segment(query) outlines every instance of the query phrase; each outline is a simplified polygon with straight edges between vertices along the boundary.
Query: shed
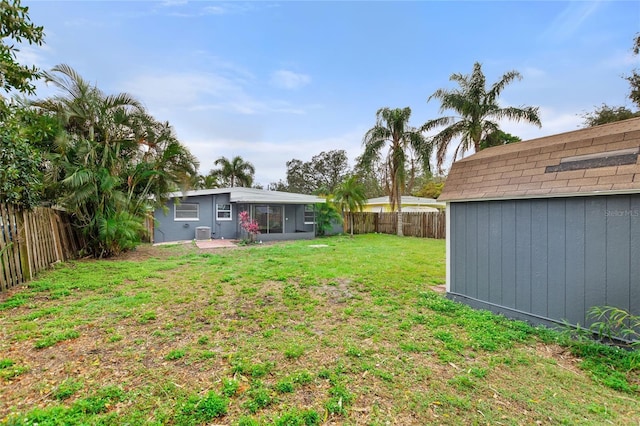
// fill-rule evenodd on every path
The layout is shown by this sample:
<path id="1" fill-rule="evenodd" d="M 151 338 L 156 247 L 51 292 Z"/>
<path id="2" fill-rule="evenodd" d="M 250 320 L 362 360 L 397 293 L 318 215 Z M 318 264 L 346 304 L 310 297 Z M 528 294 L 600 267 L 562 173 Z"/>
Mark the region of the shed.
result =
<path id="1" fill-rule="evenodd" d="M 487 149 L 454 163 L 439 200 L 447 202 L 447 297 L 467 304 L 538 324 L 555 325 L 564 323 L 589 325 L 588 310 L 595 306 L 615 306 L 640 316 L 640 118 L 595 127 Z"/>

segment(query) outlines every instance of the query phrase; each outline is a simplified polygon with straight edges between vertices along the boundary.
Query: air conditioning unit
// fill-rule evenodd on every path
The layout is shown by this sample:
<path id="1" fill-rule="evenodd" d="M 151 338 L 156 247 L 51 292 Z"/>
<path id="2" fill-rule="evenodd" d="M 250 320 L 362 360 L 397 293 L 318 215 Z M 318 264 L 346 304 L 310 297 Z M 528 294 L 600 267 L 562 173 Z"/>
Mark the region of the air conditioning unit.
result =
<path id="1" fill-rule="evenodd" d="M 196 228 L 195 237 L 196 240 L 209 240 L 211 237 L 211 229 L 210 227 L 206 227 L 202 226 L 204 227 L 198 227 Z"/>

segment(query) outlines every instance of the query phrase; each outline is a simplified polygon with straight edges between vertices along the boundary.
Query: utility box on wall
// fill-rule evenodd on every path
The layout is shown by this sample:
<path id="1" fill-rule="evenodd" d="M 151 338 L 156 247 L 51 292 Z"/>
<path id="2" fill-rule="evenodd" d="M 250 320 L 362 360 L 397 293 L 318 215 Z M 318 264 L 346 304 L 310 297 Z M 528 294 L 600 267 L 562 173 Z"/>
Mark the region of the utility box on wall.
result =
<path id="1" fill-rule="evenodd" d="M 211 238 L 211 228 L 202 226 L 203 227 L 198 227 L 196 228 L 195 237 L 196 240 L 207 240 Z"/>

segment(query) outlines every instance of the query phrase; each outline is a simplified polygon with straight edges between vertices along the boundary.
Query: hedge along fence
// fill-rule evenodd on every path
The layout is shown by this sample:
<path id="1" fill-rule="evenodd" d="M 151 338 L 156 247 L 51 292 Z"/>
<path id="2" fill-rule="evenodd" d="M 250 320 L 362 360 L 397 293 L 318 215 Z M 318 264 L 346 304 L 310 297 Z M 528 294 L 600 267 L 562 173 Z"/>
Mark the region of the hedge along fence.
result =
<path id="1" fill-rule="evenodd" d="M 0 292 L 32 279 L 38 272 L 49 268 L 55 263 L 65 261 L 75 257 L 80 248 L 80 243 L 77 235 L 72 227 L 67 214 L 63 211 L 50 208 L 38 207 L 32 210 L 22 210 L 10 205 L 0 203 Z"/>
<path id="2" fill-rule="evenodd" d="M 406 236 L 412 236 L 425 238 L 446 239 L 446 214 L 443 210 L 442 212 L 403 212 L 403 234 Z M 397 234 L 397 213 L 393 212 L 387 213 L 361 212 L 352 213 L 354 220 L 354 234 L 374 233 Z M 345 232 L 349 232 L 347 227 L 351 224 L 348 217 L 344 225 Z"/>

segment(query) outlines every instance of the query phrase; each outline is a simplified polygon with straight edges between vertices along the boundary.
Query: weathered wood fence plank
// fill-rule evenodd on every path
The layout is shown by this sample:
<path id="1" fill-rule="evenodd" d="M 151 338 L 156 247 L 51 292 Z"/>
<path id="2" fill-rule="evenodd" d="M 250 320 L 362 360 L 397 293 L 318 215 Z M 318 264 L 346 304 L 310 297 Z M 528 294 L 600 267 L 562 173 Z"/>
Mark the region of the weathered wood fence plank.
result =
<path id="1" fill-rule="evenodd" d="M 412 212 L 408 213 L 403 213 L 403 235 L 408 236 L 442 239 L 446 239 L 446 216 L 445 212 Z M 374 233 L 397 234 L 397 213 L 391 213 L 357 212 L 353 214 L 354 234 Z M 345 232 L 349 232 L 348 228 L 350 221 L 345 222 Z"/>
<path id="2" fill-rule="evenodd" d="M 62 211 L 50 208 L 39 207 L 29 211 L 17 209 L 13 206 L 0 203 L 0 292 L 32 279 L 34 275 L 43 270 L 50 268 L 52 264 L 74 258 L 79 250 L 80 244 L 77 236 L 66 213 Z"/>

